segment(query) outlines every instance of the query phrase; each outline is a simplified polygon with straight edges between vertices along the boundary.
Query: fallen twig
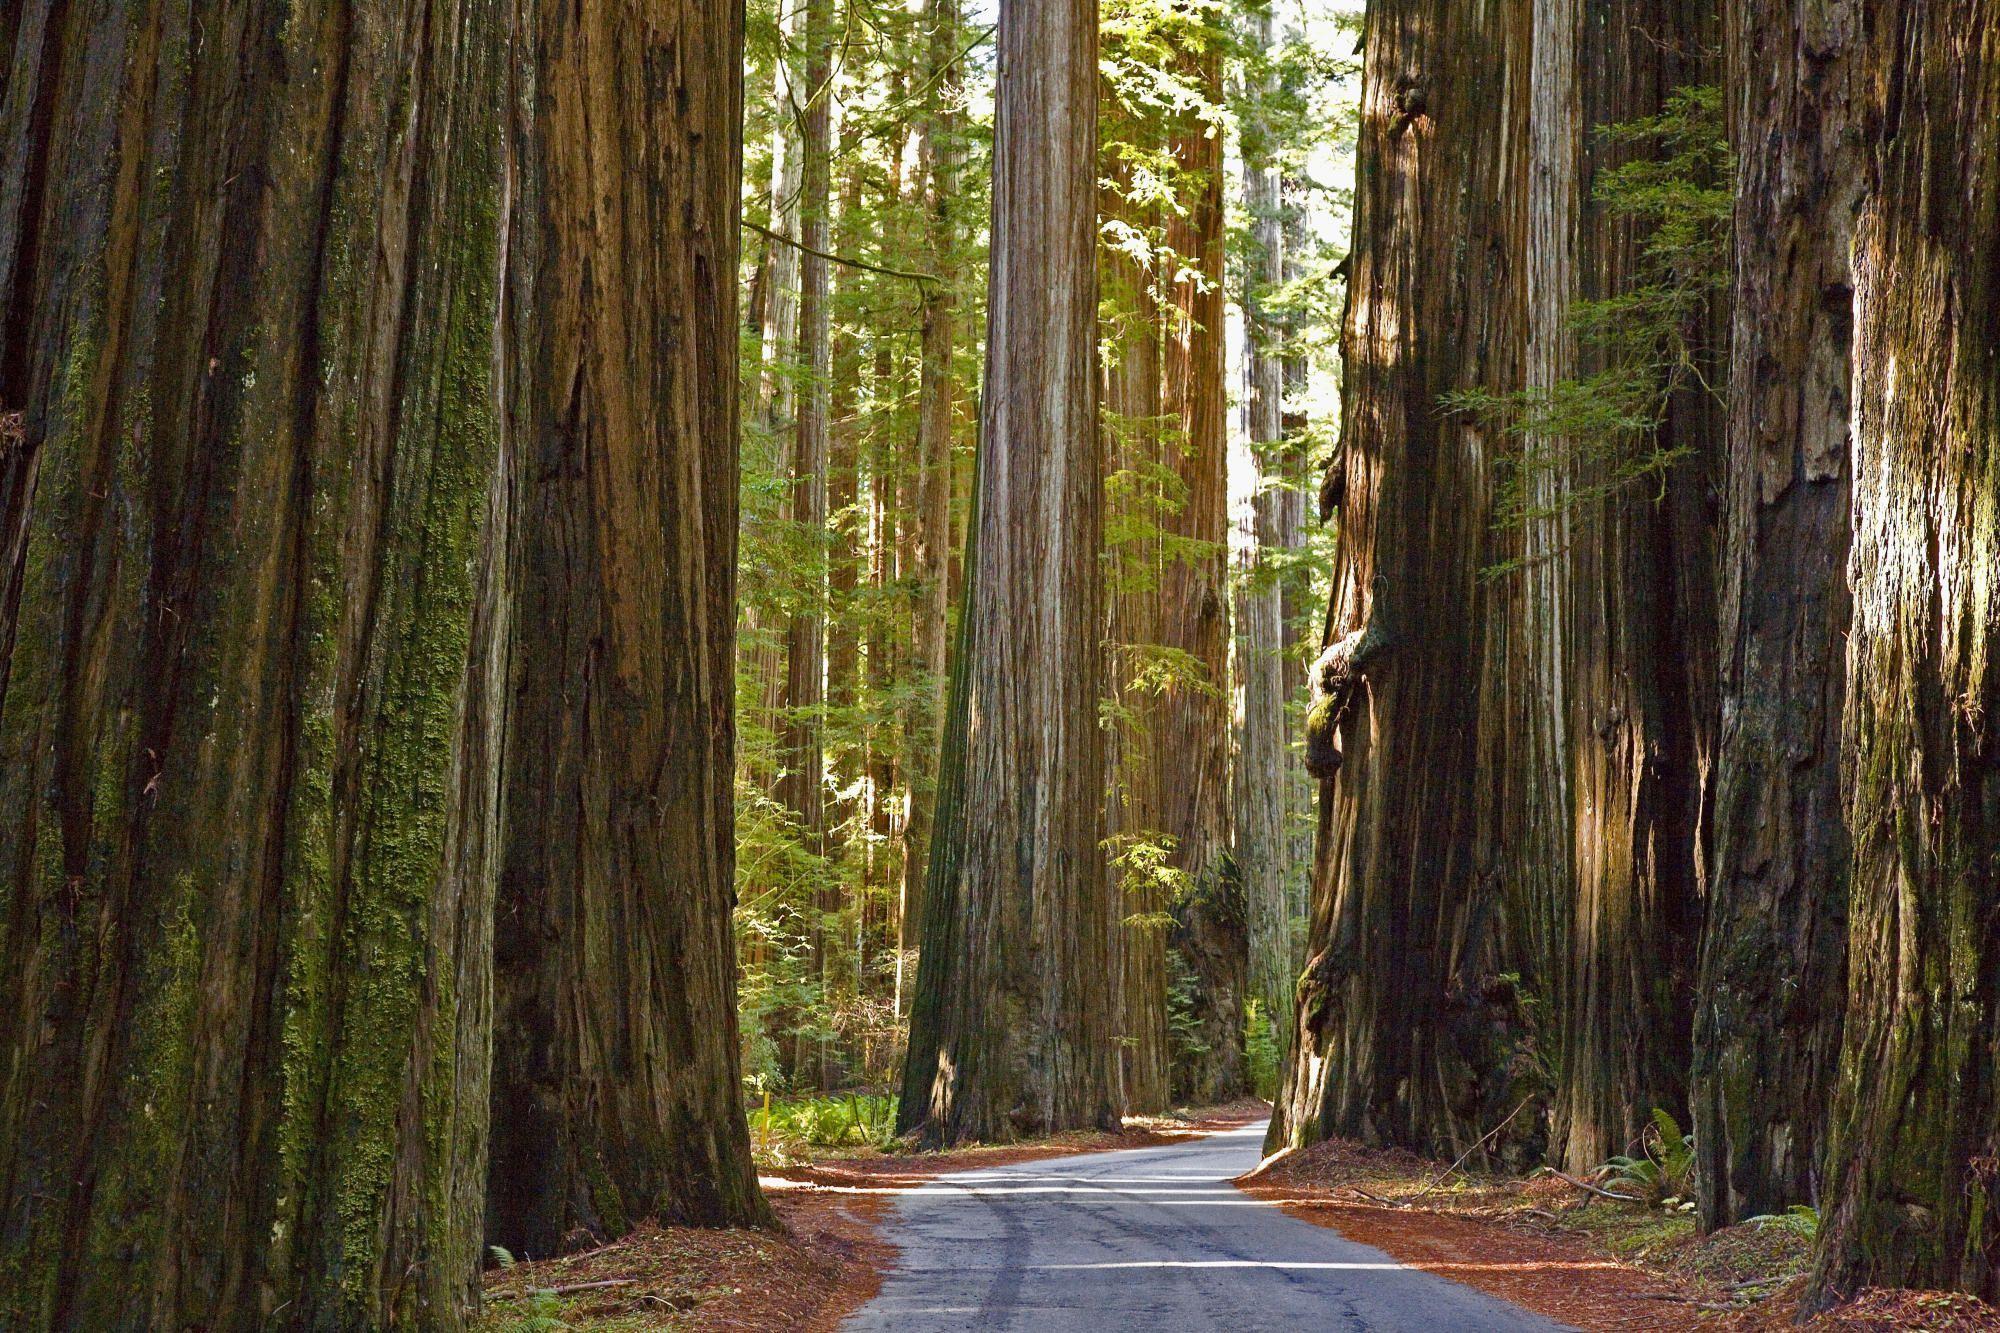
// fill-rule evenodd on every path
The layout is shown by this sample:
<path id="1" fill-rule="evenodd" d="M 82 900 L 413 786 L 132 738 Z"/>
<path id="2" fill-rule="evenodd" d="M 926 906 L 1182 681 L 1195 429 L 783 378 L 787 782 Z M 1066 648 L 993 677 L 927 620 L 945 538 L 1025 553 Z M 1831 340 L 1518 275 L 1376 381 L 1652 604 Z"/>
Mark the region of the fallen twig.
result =
<path id="1" fill-rule="evenodd" d="M 1335 1188 L 1345 1189 L 1350 1191 L 1380 1205 L 1393 1208 L 1400 1208 L 1408 1206 L 1400 1201 L 1388 1199 L 1352 1185 L 1343 1185 Z"/>
<path id="2" fill-rule="evenodd" d="M 1644 1203 L 1639 1197 L 1612 1192 L 1578 1179 L 1552 1167 L 1545 1166 L 1540 1169 L 1574 1187 L 1604 1198 L 1623 1202 Z"/>
<path id="3" fill-rule="evenodd" d="M 1727 1291 L 1740 1291 L 1758 1287 L 1779 1285 L 1803 1276 L 1803 1271 L 1754 1279 L 1727 1285 L 1723 1289 Z"/>
<path id="4" fill-rule="evenodd" d="M 1449 1167 L 1408 1202 L 1413 1204 L 1433 1191 L 1461 1166 L 1466 1159 L 1487 1141 L 1502 1131 L 1532 1101 L 1532 1097 L 1522 1101 L 1505 1119 L 1478 1139 Z"/>
<path id="5" fill-rule="evenodd" d="M 546 1296 L 561 1296 L 582 1291 L 615 1287 L 635 1284 L 637 1279 L 621 1278 L 589 1281 L 550 1287 L 531 1288 L 525 1291 L 493 1293 L 487 1298 L 494 1301 Z"/>

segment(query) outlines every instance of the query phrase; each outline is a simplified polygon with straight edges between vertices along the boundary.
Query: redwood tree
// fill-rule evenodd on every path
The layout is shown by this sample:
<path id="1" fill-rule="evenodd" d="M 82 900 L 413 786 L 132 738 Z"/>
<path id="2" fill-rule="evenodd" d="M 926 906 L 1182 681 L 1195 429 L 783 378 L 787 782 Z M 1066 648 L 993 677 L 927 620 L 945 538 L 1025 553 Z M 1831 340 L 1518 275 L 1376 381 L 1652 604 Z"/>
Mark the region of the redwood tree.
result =
<path id="1" fill-rule="evenodd" d="M 1714 849 L 1695 1013 L 1692 1126 L 1700 1160 L 1702 1220 L 1711 1229 L 1819 1198 L 1825 1127 L 1841 1034 L 1848 847 L 1840 787 L 1841 725 L 1848 621 L 1850 250 L 1860 179 L 1851 142 L 1857 127 L 1853 82 L 1862 36 L 1859 0 L 1775 0 L 1732 6 L 1727 77 L 1739 160 L 1736 188 L 1734 311 L 1720 646 L 1725 703 L 1718 762 Z"/>
<path id="2" fill-rule="evenodd" d="M 502 435 L 491 368 L 500 286 L 508 7 L 497 0 L 442 0 L 421 24 L 381 3 L 118 6 L 31 0 L 8 8 L 0 108 L 0 410 L 21 415 L 0 448 L 0 1132 L 0 1324 L 62 1328 L 453 1327 L 475 1292 L 483 1172 L 501 629 L 505 489 L 488 492 Z"/>
<path id="3" fill-rule="evenodd" d="M 2000 673 L 1993 668 L 2000 613 L 2000 273 L 1992 240 L 2000 231 L 2000 5 L 1991 0 L 1887 0 L 1869 6 L 1860 49 L 1862 202 L 1853 240 L 1853 605 L 1844 724 L 1846 811 L 1853 840 L 1846 1022 L 1827 1153 L 1828 1183 L 1815 1288 L 1822 1297 L 1865 1285 L 1950 1286 L 2000 1296 L 2000 1166 L 2000 1065 L 1992 1038 L 2000 1019 L 1994 980 L 2000 961 Z"/>
<path id="4" fill-rule="evenodd" d="M 989 320 L 977 511 L 955 738 L 948 737 L 933 866 L 927 922 L 956 921 L 950 932 L 928 930 L 913 1015 L 903 1120 L 925 1121 L 931 1141 L 1001 1138 L 1115 1121 L 1118 1109 L 1111 940 L 1114 918 L 1099 843 L 1103 786 L 1098 720 L 1102 502 L 1095 374 L 1096 0 L 1004 0 L 1000 14 Z"/>
<path id="5" fill-rule="evenodd" d="M 737 462 L 736 279 L 741 110 L 740 12 L 733 3 L 520 0 L 516 49 L 530 97 L 516 105 L 507 323 L 501 331 L 509 415 L 519 433 L 509 464 L 518 530 L 513 552 L 517 643 L 510 668 L 505 857 L 499 896 L 490 1239 L 533 1255 L 619 1234 L 646 1217 L 705 1224 L 768 1220 L 752 1171 L 739 1085 L 733 943 L 733 679 Z M 633 102 L 620 91 L 649 81 L 657 94 Z"/>

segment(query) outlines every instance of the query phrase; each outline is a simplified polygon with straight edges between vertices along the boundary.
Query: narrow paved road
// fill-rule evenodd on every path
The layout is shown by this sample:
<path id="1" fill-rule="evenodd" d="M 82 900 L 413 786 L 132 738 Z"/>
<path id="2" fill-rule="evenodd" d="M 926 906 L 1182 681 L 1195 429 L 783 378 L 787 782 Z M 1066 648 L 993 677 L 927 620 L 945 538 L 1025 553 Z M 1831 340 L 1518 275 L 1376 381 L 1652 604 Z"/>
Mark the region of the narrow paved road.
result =
<path id="1" fill-rule="evenodd" d="M 1228 1182 L 1257 1164 L 1263 1133 L 1262 1125 L 1163 1147 L 1075 1156 L 950 1175 L 903 1196 L 888 1221 L 888 1236 L 901 1247 L 900 1259 L 878 1296 L 843 1327 L 851 1333 L 931 1333 L 1012 1330 L 1022 1333 L 1191 1333 L 1195 1330 L 1399 1330 L 1540 1333 L 1560 1327 L 1461 1284 L 1401 1266 L 1386 1255 L 1252 1199 Z"/>

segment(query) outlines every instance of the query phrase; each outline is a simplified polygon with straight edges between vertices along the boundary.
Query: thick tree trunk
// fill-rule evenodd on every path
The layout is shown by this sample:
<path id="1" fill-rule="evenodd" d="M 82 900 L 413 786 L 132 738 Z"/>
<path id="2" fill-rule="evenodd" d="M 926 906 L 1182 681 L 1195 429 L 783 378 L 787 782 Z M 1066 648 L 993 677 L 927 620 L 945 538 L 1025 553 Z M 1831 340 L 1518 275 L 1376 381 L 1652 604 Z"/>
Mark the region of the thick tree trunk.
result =
<path id="1" fill-rule="evenodd" d="M 1282 328 L 1261 305 L 1266 295 L 1284 281 L 1285 252 L 1279 178 L 1269 126 L 1259 117 L 1246 117 L 1242 131 L 1244 194 L 1252 231 L 1243 302 L 1246 313 L 1245 384 L 1246 435 L 1260 475 L 1251 510 L 1251 537 L 1235 607 L 1238 674 L 1241 682 L 1241 717 L 1233 781 L 1234 857 L 1242 886 L 1248 957 L 1248 995 L 1257 999 L 1281 1043 L 1289 1037 L 1295 967 L 1291 947 L 1289 796 L 1294 787 L 1287 711 L 1292 677 L 1284 653 L 1282 572 L 1270 555 L 1283 552 L 1282 507 L 1290 491 L 1284 472 Z M 1268 7 L 1251 14 L 1252 51 L 1268 54 L 1272 44 L 1272 18 Z M 1253 94 L 1268 101 L 1277 94 L 1276 76 L 1268 74 Z"/>
<path id="2" fill-rule="evenodd" d="M 2000 610 L 2000 410 L 2000 273 L 1992 240 L 2000 231 L 2000 7 L 1991 0 L 1886 0 L 1868 7 L 1861 85 L 1867 92 L 1860 151 L 1866 194 L 1854 235 L 1853 613 L 1844 728 L 1848 825 L 1853 834 L 1847 1013 L 1828 1152 L 1828 1185 L 1815 1290 L 1825 1296 L 1863 1285 L 1951 1286 L 2000 1297 L 2000 1234 L 1991 1223 L 2000 1197 L 2000 1074 L 1992 1038 L 2000 1018 L 1994 983 L 2000 950 L 1994 906 L 2000 892 L 2000 674 L 1993 669 Z"/>
<path id="3" fill-rule="evenodd" d="M 1479 875 L 1473 859 L 1478 672 L 1487 612 L 1475 580 L 1486 549 L 1489 487 L 1484 442 L 1472 424 L 1438 413 L 1440 395 L 1510 379 L 1503 330 L 1513 330 L 1502 287 L 1509 274 L 1505 89 L 1526 79 L 1521 42 L 1509 24 L 1519 4 L 1479 10 L 1444 0 L 1379 0 L 1368 9 L 1349 308 L 1343 333 L 1342 464 L 1346 478 L 1327 642 L 1348 645 L 1351 717 L 1340 718 L 1338 700 L 1317 701 L 1307 723 L 1307 749 L 1322 781 L 1307 968 L 1299 983 L 1292 1051 L 1270 1133 L 1272 1146 L 1343 1134 L 1432 1148 L 1447 1147 L 1510 1095 L 1505 1059 L 1481 983 L 1510 964 L 1496 888 Z"/>
<path id="4" fill-rule="evenodd" d="M 537 1257 L 614 1237 L 647 1217 L 711 1225 L 768 1220 L 751 1168 L 739 1086 L 733 943 L 734 565 L 737 482 L 736 287 L 741 35 L 734 7 L 716 0 L 680 0 L 671 6 L 521 0 L 515 31 L 530 99 L 517 107 L 507 323 L 502 332 L 509 417 L 522 431 L 510 486 L 520 508 L 514 558 L 519 635 L 510 672 L 505 849 L 496 931 L 497 983 L 488 1225 L 491 1242 Z M 660 96 L 633 104 L 621 94 L 653 71 L 673 71 Z"/>
<path id="5" fill-rule="evenodd" d="M 483 1168 L 497 752 L 506 491 L 490 491 L 499 440 L 490 370 L 499 286 L 508 9 L 490 0 L 439 3 L 422 23 L 385 4 L 132 6 L 34 1 L 9 8 L 0 119 L 0 409 L 22 412 L 22 437 L 0 443 L 0 794 L 0 1324 L 32 1328 L 453 1327 L 474 1297 Z"/>
<path id="6" fill-rule="evenodd" d="M 1587 1169 L 1635 1144 L 1657 1106 L 1684 1121 L 1707 831 L 1704 827 L 1719 721 L 1715 665 L 1715 490 L 1724 422 L 1714 396 L 1692 390 L 1676 398 L 1649 444 L 1692 451 L 1652 488 L 1627 486 L 1596 497 L 1613 475 L 1606 460 L 1581 457 L 1555 483 L 1584 498 L 1553 519 L 1528 522 L 1524 555 L 1546 560 L 1546 583 L 1533 571 L 1524 577 L 1553 596 L 1531 595 L 1516 631 L 1535 645 L 1502 665 L 1532 728 L 1538 701 L 1561 700 L 1553 728 L 1530 742 L 1565 758 L 1554 822 L 1513 843 L 1525 856 L 1538 857 L 1568 841 L 1568 879 L 1553 918 L 1565 921 L 1566 941 L 1530 971 L 1548 979 L 1560 1022 L 1551 1154 L 1574 1169 Z M 1609 216 L 1590 183 L 1632 154 L 1594 131 L 1656 113 L 1669 92 L 1715 79 L 1716 0 L 1648 0 L 1604 17 L 1580 0 L 1538 0 L 1532 126 L 1534 160 L 1527 236 L 1527 385 L 1538 388 L 1597 369 L 1605 354 L 1578 346 L 1568 327 L 1573 301 L 1618 296 L 1639 259 L 1632 221 Z M 1551 808 L 1546 787 L 1503 809 Z M 1721 359 L 1700 348 L 1706 382 L 1720 381 Z M 1503 726 L 1500 748 L 1525 737 Z M 1533 774 L 1516 750 L 1509 769 Z"/>
<path id="7" fill-rule="evenodd" d="M 994 1139 L 1116 1121 L 1115 991 L 1109 974 L 1113 917 L 1099 843 L 1102 779 L 1098 720 L 1101 492 L 1095 373 L 1096 11 L 1094 0 L 1005 0 L 1000 13 L 987 390 L 984 397 L 976 578 L 970 586 L 964 748 L 948 756 L 964 767 L 960 804 L 932 851 L 955 871 L 948 884 L 932 883 L 934 922 L 942 910 L 960 921 L 951 938 L 932 936 L 921 967 L 941 978 L 913 1011 L 912 1056 L 931 1141 Z"/>
<path id="8" fill-rule="evenodd" d="M 1771 0 L 1732 5 L 1728 50 L 1730 100 L 1740 164 L 1736 191 L 1734 315 L 1721 640 L 1725 698 L 1718 768 L 1714 858 L 1697 992 L 1693 1080 L 1694 1135 L 1700 1159 L 1702 1221 L 1710 1229 L 1820 1198 L 1821 1157 L 1841 1034 L 1848 847 L 1840 789 L 1840 735 L 1848 622 L 1850 246 L 1860 181 L 1852 145 L 1857 109 L 1851 84 L 1863 34 L 1859 0 Z"/>
<path id="9" fill-rule="evenodd" d="M 1370 10 L 1344 398 L 1344 492 L 1334 604 L 1307 729 L 1308 758 L 1333 779 L 1323 795 L 1309 961 L 1275 1142 L 1346 1132 L 1441 1152 L 1463 1147 L 1529 1097 L 1548 1096 L 1552 1156 L 1588 1165 L 1627 1145 L 1654 1105 L 1678 1109 L 1683 1098 L 1704 799 L 1714 728 L 1708 490 L 1715 411 L 1694 399 L 1673 404 L 1660 443 L 1695 446 L 1655 496 L 1602 488 L 1605 464 L 1584 458 L 1536 476 L 1549 512 L 1512 531 L 1489 530 L 1498 432 L 1475 418 L 1439 415 L 1447 392 L 1545 390 L 1590 370 L 1569 329 L 1573 302 L 1616 293 L 1637 252 L 1630 230 L 1592 203 L 1589 182 L 1624 151 L 1588 128 L 1651 114 L 1675 85 L 1700 81 L 1708 10 L 1674 0 L 1604 15 L 1576 0 L 1517 0 L 1496 8 L 1385 2 Z M 1534 1117 L 1520 1118 L 1501 1152 L 1533 1152 L 1540 1137 Z M 1546 1045 L 1554 1086 L 1536 1087 L 1531 1042 Z M 1520 562 L 1506 579 L 1477 578 L 1500 559 Z"/>
<path id="10" fill-rule="evenodd" d="M 1244 1089 L 1243 1017 L 1247 964 L 1240 883 L 1225 871 L 1228 837 L 1227 409 L 1222 131 L 1204 115 L 1188 114 L 1172 127 L 1171 147 L 1184 195 L 1169 214 L 1164 242 L 1178 259 L 1164 348 L 1163 402 L 1177 432 L 1166 453 L 1181 487 L 1180 501 L 1159 522 L 1181 552 L 1162 566 L 1157 643 L 1178 653 L 1201 677 L 1172 679 L 1160 699 L 1149 747 L 1159 802 L 1156 829 L 1173 840 L 1172 860 L 1190 888 L 1187 899 L 1177 907 L 1174 940 L 1194 980 L 1193 1015 L 1200 1053 L 1180 1063 L 1173 1078 L 1175 1096 L 1205 1103 L 1226 1100 Z M 1213 23 L 1194 36 L 1181 73 L 1211 107 L 1222 105 L 1222 29 Z"/>

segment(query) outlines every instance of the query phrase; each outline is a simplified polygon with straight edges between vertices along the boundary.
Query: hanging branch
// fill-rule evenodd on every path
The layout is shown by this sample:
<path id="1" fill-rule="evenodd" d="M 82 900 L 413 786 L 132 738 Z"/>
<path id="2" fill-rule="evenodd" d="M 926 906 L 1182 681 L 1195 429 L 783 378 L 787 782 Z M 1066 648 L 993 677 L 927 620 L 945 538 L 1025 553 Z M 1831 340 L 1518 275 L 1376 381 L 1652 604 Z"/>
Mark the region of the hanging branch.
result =
<path id="1" fill-rule="evenodd" d="M 806 254 L 848 267 L 912 281 L 920 284 L 940 281 L 935 274 L 886 267 L 816 249 L 746 218 L 741 224 L 771 239 L 784 243 Z"/>

